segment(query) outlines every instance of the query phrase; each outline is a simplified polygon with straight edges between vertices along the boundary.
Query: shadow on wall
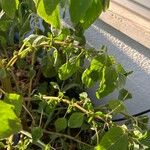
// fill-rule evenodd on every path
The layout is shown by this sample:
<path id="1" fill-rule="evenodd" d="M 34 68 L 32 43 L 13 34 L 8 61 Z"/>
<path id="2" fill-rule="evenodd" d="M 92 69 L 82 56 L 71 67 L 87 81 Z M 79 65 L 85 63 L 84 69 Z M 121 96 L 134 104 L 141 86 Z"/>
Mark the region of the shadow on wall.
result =
<path id="1" fill-rule="evenodd" d="M 91 47 L 95 47 L 97 49 L 101 47 L 102 44 L 107 45 L 108 49 L 108 53 L 114 55 L 118 61 L 120 63 L 127 69 L 125 70 L 133 71 L 133 74 L 129 76 L 126 84 L 126 88 L 132 93 L 134 99 L 128 100 L 125 102 L 128 110 L 131 114 L 139 113 L 140 112 L 150 108 L 150 49 L 146 48 L 140 44 L 130 38 L 112 27 L 106 24 L 102 21 L 101 20 L 97 20 L 92 26 L 92 27 L 87 30 L 85 34 L 87 41 L 87 45 L 88 43 Z M 93 99 L 94 104 L 97 105 L 104 103 L 111 99 L 115 99 L 119 96 L 117 91 L 111 94 L 107 97 L 102 100 L 96 100 L 95 93 L 94 95 L 97 85 L 96 86 L 92 88 L 87 92 L 89 92 L 89 96 Z"/>

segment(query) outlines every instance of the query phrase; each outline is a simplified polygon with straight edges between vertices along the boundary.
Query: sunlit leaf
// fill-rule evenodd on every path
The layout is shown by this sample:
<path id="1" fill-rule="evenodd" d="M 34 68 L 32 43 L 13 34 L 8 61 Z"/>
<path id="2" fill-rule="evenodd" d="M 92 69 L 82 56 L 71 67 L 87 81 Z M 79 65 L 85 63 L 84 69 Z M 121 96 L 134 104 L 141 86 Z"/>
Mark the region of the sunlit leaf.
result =
<path id="1" fill-rule="evenodd" d="M 19 117 L 22 109 L 22 103 L 23 99 L 22 101 L 22 96 L 15 93 L 8 93 L 7 95 L 6 93 L 4 100 L 5 102 L 14 106 L 14 110 L 17 116 Z"/>
<path id="2" fill-rule="evenodd" d="M 117 73 L 114 67 L 110 66 L 112 67 L 104 67 L 102 74 L 102 77 L 100 83 L 99 88 L 96 93 L 97 98 L 100 98 L 98 99 L 102 98 L 115 90 L 116 86 L 117 78 L 117 76 L 118 78 Z"/>
<path id="3" fill-rule="evenodd" d="M 37 5 L 37 11 L 38 15 L 42 18 L 48 23 L 57 28 L 60 28 L 60 19 L 59 8 L 58 4 L 59 4 L 58 0 L 38 0 L 40 1 L 35 1 Z"/>
<path id="4" fill-rule="evenodd" d="M 1 115 L 0 120 L 0 139 L 6 138 L 10 136 L 10 135 L 18 132 L 19 130 L 20 132 L 21 127 L 21 123 L 19 119 L 16 115 L 14 111 L 14 106 L 6 103 L 0 100 L 0 117 Z"/>
<path id="5" fill-rule="evenodd" d="M 65 80 L 72 76 L 79 68 L 80 66 L 80 62 L 77 58 L 76 56 L 74 57 L 73 57 L 63 65 L 59 68 L 58 73 L 59 73 L 59 77 L 61 80 Z"/>
<path id="6" fill-rule="evenodd" d="M 120 127 L 114 127 L 110 129 L 103 137 L 99 144 L 95 149 L 96 150 L 127 150 L 128 148 L 128 137 L 124 130 Z"/>

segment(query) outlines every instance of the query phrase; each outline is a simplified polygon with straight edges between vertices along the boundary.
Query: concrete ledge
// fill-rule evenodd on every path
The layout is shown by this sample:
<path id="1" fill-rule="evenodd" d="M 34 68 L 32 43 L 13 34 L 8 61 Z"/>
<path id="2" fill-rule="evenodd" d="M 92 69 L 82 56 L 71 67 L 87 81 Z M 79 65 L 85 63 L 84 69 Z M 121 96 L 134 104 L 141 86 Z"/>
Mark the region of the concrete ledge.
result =
<path id="1" fill-rule="evenodd" d="M 149 19 L 142 16 L 136 13 L 120 4 L 116 2 L 118 0 L 112 0 L 110 6 L 109 10 L 105 13 L 102 14 L 100 18 L 101 19 L 108 24 L 112 26 L 118 30 L 122 32 L 136 41 L 145 46 L 148 48 L 150 48 L 150 21 Z"/>

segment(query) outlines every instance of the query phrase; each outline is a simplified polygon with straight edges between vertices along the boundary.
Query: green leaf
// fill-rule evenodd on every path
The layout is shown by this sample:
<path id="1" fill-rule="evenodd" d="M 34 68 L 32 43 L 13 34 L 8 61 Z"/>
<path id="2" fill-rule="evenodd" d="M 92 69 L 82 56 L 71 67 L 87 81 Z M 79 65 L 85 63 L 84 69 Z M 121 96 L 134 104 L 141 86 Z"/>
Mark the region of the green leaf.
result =
<path id="1" fill-rule="evenodd" d="M 130 93 L 125 89 L 121 89 L 119 92 L 118 100 L 119 98 L 119 100 L 123 100 L 123 101 L 127 99 L 131 99 L 132 98 L 132 94 Z"/>
<path id="2" fill-rule="evenodd" d="M 72 22 L 75 24 L 79 23 L 80 19 L 84 16 L 87 10 L 91 4 L 91 0 L 70 0 L 70 14 Z"/>
<path id="3" fill-rule="evenodd" d="M 85 0 L 70 0 L 70 13 L 71 19 L 75 26 L 79 23 L 81 24 L 84 29 L 88 28 L 99 16 L 101 13 L 103 8 L 102 1 L 103 0 L 87 0 L 89 1 Z"/>
<path id="4" fill-rule="evenodd" d="M 7 73 L 5 68 L 0 68 L 0 79 L 3 79 L 7 77 Z"/>
<path id="5" fill-rule="evenodd" d="M 98 79 L 99 81 L 102 75 L 102 71 L 104 67 L 106 60 L 107 62 L 107 57 L 104 55 L 100 55 L 96 57 L 92 60 L 92 61 L 89 68 L 85 70 L 83 74 L 82 75 L 82 81 L 85 85 L 86 87 L 90 87 L 94 85 L 94 83 L 98 81 Z"/>
<path id="6" fill-rule="evenodd" d="M 67 122 L 66 118 L 58 118 L 55 122 L 55 127 L 57 132 L 59 132 L 67 128 Z"/>
<path id="7" fill-rule="evenodd" d="M 124 87 L 126 83 L 126 78 L 127 78 L 124 74 L 118 73 L 117 86 L 118 89 L 120 89 Z"/>
<path id="8" fill-rule="evenodd" d="M 31 134 L 32 132 L 32 137 L 33 141 L 36 141 L 40 139 L 43 135 L 43 131 L 41 127 L 36 127 L 32 128 Z"/>
<path id="9" fill-rule="evenodd" d="M 41 65 L 41 69 L 44 76 L 48 78 L 54 77 L 56 75 L 56 71 L 54 65 L 54 60 L 52 56 L 53 55 L 48 54 L 42 58 Z"/>
<path id="10" fill-rule="evenodd" d="M 7 41 L 5 37 L 4 36 L 0 36 L 0 43 L 1 47 L 4 47 L 2 48 L 6 47 Z"/>
<path id="11" fill-rule="evenodd" d="M 108 9 L 110 4 L 110 0 L 102 0 L 103 2 L 103 10 L 104 12 Z"/>
<path id="12" fill-rule="evenodd" d="M 146 145 L 149 149 L 145 149 L 148 150 L 150 149 L 150 129 L 149 131 L 148 129 L 146 138 L 141 140 L 142 144 Z"/>
<path id="13" fill-rule="evenodd" d="M 127 135 L 124 130 L 120 127 L 114 127 L 112 128 L 105 134 L 97 147 L 95 147 L 95 150 L 127 150 L 128 148 L 128 139 Z"/>
<path id="14" fill-rule="evenodd" d="M 98 99 L 102 98 L 110 93 L 114 91 L 117 86 L 118 73 L 117 72 L 115 66 L 113 66 L 115 63 L 115 61 L 113 57 L 109 56 L 105 53 L 104 53 L 95 57 L 91 62 L 91 64 L 89 68 L 85 70 L 83 74 L 82 75 L 82 81 L 85 85 L 86 87 L 90 87 L 94 85 L 97 81 L 100 81 L 99 87 L 96 93 L 96 95 Z"/>
<path id="15" fill-rule="evenodd" d="M 54 64 L 55 70 L 58 71 L 58 69 L 62 66 L 64 58 L 65 58 L 65 56 L 57 50 L 54 50 L 53 54 Z"/>
<path id="16" fill-rule="evenodd" d="M 6 138 L 10 136 L 12 134 L 19 132 L 21 129 L 21 123 L 19 119 L 14 112 L 14 108 L 13 106 L 6 103 L 0 100 L 0 117 L 1 115 L 0 120 L 0 139 Z"/>
<path id="17" fill-rule="evenodd" d="M 57 36 L 56 35 L 55 40 L 57 40 L 61 41 L 66 40 L 67 36 L 70 35 L 70 30 L 66 28 L 64 28 L 60 31 L 62 32 Z"/>
<path id="18" fill-rule="evenodd" d="M 2 8 L 4 11 L 5 13 L 6 11 L 6 13 L 9 17 L 13 19 L 15 15 L 16 10 L 18 7 L 18 0 L 1 0 Z"/>
<path id="19" fill-rule="evenodd" d="M 77 56 L 76 56 L 74 57 L 73 57 L 63 65 L 59 68 L 58 73 L 59 73 L 59 77 L 61 80 L 65 80 L 72 76 L 79 68 L 80 66 L 80 60 L 77 59 Z"/>
<path id="20" fill-rule="evenodd" d="M 85 15 L 81 18 L 80 22 L 83 28 L 86 29 L 97 19 L 102 12 L 103 7 L 102 6 L 102 0 L 90 0 L 91 2 L 90 6 L 89 7 L 86 11 Z M 87 1 L 86 2 L 87 4 Z"/>
<path id="21" fill-rule="evenodd" d="M 35 1 L 37 6 L 37 11 L 38 15 L 42 18 L 48 23 L 57 28 L 60 28 L 60 19 L 59 8 L 58 4 L 59 4 L 58 0 L 40 0 L 38 1 L 39 2 Z"/>
<path id="22" fill-rule="evenodd" d="M 109 101 L 108 105 L 110 109 L 111 109 L 114 114 L 117 114 L 122 112 L 125 111 L 125 107 L 122 101 L 118 100 L 113 100 Z"/>
<path id="23" fill-rule="evenodd" d="M 19 0 L 15 0 L 16 2 L 16 8 L 17 10 L 20 2 L 19 1 Z"/>
<path id="24" fill-rule="evenodd" d="M 79 94 L 80 99 L 82 100 L 86 100 L 88 98 L 88 94 L 85 92 L 83 92 Z"/>
<path id="25" fill-rule="evenodd" d="M 115 90 L 116 86 L 117 78 L 118 76 L 116 75 L 118 75 L 114 67 L 112 66 L 108 67 L 104 67 L 102 74 L 102 80 L 101 78 L 99 89 L 97 90 L 96 95 L 98 99 L 103 98 L 105 96 L 106 96 Z"/>
<path id="26" fill-rule="evenodd" d="M 29 78 L 32 79 L 34 78 L 36 74 L 36 70 L 33 69 L 33 67 L 30 67 L 29 74 Z"/>
<path id="27" fill-rule="evenodd" d="M 7 95 L 6 93 L 4 100 L 5 102 L 14 106 L 14 110 L 17 116 L 19 117 L 22 109 L 22 96 L 14 93 L 8 93 Z"/>
<path id="28" fill-rule="evenodd" d="M 137 119 L 138 127 L 142 129 L 143 131 L 146 130 L 147 130 L 149 121 L 149 116 L 145 115 L 145 117 L 143 114 L 142 116 L 138 116 Z"/>
<path id="29" fill-rule="evenodd" d="M 71 128 L 80 128 L 82 126 L 84 119 L 84 114 L 79 112 L 74 112 L 76 113 L 73 113 L 70 117 L 68 121 L 68 126 Z"/>
<path id="30" fill-rule="evenodd" d="M 48 40 L 47 37 L 46 37 L 42 35 L 31 34 L 31 35 L 24 39 L 24 44 L 25 42 L 27 46 L 31 46 L 32 44 L 32 47 L 36 47 L 39 46 L 44 43 L 47 44 L 45 43 L 49 41 Z"/>
<path id="31" fill-rule="evenodd" d="M 121 64 L 118 64 L 116 69 L 118 73 L 117 86 L 117 88 L 123 88 L 125 86 L 126 82 L 126 80 L 127 76 L 125 74 L 127 73 Z"/>
<path id="32" fill-rule="evenodd" d="M 6 32 L 9 28 L 11 21 L 9 20 L 0 20 L 0 30 Z"/>

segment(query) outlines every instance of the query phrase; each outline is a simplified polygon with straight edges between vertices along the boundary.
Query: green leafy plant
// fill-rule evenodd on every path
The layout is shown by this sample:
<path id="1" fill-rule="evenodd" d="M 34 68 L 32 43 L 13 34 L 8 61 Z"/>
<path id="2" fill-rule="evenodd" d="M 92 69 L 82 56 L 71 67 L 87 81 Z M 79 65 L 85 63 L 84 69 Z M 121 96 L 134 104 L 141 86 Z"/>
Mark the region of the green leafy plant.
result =
<path id="1" fill-rule="evenodd" d="M 132 95 L 124 87 L 127 76 L 132 72 L 127 72 L 115 59 L 115 58 L 107 53 L 107 47 L 103 46 L 98 50 L 87 47 L 84 32 L 99 16 L 102 12 L 107 10 L 109 6 L 109 0 L 54 0 L 0 0 L 0 82 L 1 80 L 0 89 L 1 96 L 0 105 L 0 148 L 10 150 L 17 149 L 21 150 L 30 149 L 41 149 L 45 150 L 58 149 L 77 149 L 82 150 L 86 149 L 97 150 L 119 150 L 149 149 L 149 143 L 148 145 L 149 135 L 146 124 L 148 120 L 146 116 L 134 117 L 128 114 L 124 105 L 125 100 L 132 98 Z M 104 97 L 118 89 L 120 95 L 114 100 L 110 100 L 107 104 L 95 107 L 86 92 L 88 88 L 92 88 L 96 83 L 100 84 L 95 92 L 96 97 L 100 100 Z M 62 25 L 61 20 L 68 14 L 72 23 L 72 29 Z M 119 114 L 123 115 L 127 120 L 121 124 L 116 123 L 112 118 Z"/>

